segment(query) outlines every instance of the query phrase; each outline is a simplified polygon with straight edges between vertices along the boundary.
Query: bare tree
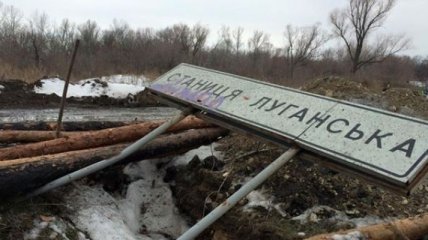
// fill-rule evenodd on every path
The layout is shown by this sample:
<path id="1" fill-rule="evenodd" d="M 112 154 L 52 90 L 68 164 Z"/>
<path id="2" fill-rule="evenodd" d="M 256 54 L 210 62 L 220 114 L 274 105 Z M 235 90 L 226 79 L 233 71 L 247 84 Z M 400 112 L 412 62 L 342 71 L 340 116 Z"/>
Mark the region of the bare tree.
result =
<path id="1" fill-rule="evenodd" d="M 174 43 L 179 45 L 180 47 L 181 52 L 186 56 L 188 56 L 190 52 L 192 45 L 192 41 L 191 30 L 189 26 L 185 24 L 176 24 L 172 26 L 173 35 L 173 39 Z"/>
<path id="2" fill-rule="evenodd" d="M 101 32 L 100 34 L 100 29 L 95 21 L 88 20 L 84 23 L 79 25 L 78 28 L 79 37 L 82 41 L 83 45 L 82 48 L 84 47 L 89 53 L 93 54 L 98 43 L 100 38 Z"/>
<path id="3" fill-rule="evenodd" d="M 230 32 L 230 28 L 228 26 L 224 26 L 224 24 L 219 31 L 218 34 L 218 40 L 214 47 L 214 49 L 223 51 L 227 53 L 230 53 L 232 50 L 232 45 L 233 45 Z"/>
<path id="4" fill-rule="evenodd" d="M 74 24 L 72 23 L 67 19 L 63 19 L 60 25 L 54 30 L 55 34 L 55 38 L 58 42 L 58 46 L 59 44 L 60 48 L 66 55 L 72 51 L 73 45 L 75 38 L 76 32 L 76 28 Z"/>
<path id="5" fill-rule="evenodd" d="M 251 64 L 250 68 L 254 75 L 261 75 L 265 68 L 266 64 L 271 57 L 270 52 L 272 48 L 272 45 L 269 40 L 269 35 L 257 30 L 253 32 L 253 34 L 248 40 L 248 44 L 249 52 L 248 56 L 251 60 Z"/>
<path id="6" fill-rule="evenodd" d="M 41 60 L 45 50 L 46 52 L 48 37 L 48 17 L 46 13 L 44 13 L 40 14 L 36 12 L 33 16 L 31 20 L 29 22 L 30 34 L 31 42 L 33 50 L 33 55 L 34 63 L 37 68 L 41 68 L 40 64 Z"/>
<path id="7" fill-rule="evenodd" d="M 290 25 L 287 25 L 286 30 L 284 34 L 286 41 L 285 51 L 287 59 L 289 70 L 289 77 L 293 79 L 296 66 L 306 63 L 316 57 L 318 53 L 319 48 L 326 42 L 327 38 L 325 34 L 321 30 L 319 24 L 314 25 L 309 27 L 294 27 Z"/>
<path id="8" fill-rule="evenodd" d="M 344 41 L 349 57 L 352 63 L 351 73 L 356 73 L 362 67 L 366 65 L 383 61 L 387 57 L 392 55 L 404 49 L 408 46 L 409 41 L 402 36 L 398 36 L 388 35 L 379 37 L 375 44 L 371 44 L 368 40 L 369 36 L 378 28 L 382 26 L 390 11 L 397 0 L 349 0 L 349 4 L 346 8 L 333 11 L 330 15 L 330 22 L 332 23 L 335 35 Z"/>
<path id="9" fill-rule="evenodd" d="M 269 35 L 266 34 L 261 31 L 255 30 L 257 31 L 254 31 L 252 36 L 248 41 L 248 46 L 251 52 L 255 53 L 259 53 L 260 52 L 268 49 L 270 45 L 269 40 Z"/>
<path id="10" fill-rule="evenodd" d="M 200 53 L 204 47 L 209 33 L 209 29 L 199 24 L 197 24 L 193 26 L 191 34 L 192 44 L 192 62 L 196 63 L 196 55 Z"/>
<path id="11" fill-rule="evenodd" d="M 244 29 L 241 27 L 239 27 L 235 29 L 232 34 L 234 42 L 234 50 L 236 55 L 239 55 L 239 52 L 240 54 L 243 43 L 243 37 Z"/>
<path id="12" fill-rule="evenodd" d="M 18 33 L 18 32 L 22 27 L 22 23 L 21 23 L 23 16 L 22 12 L 18 9 L 13 6 L 4 5 L 0 10 L 1 10 L 0 15 L 0 32 L 2 36 L 1 37 L 5 39 L 10 40 L 16 37 Z"/>

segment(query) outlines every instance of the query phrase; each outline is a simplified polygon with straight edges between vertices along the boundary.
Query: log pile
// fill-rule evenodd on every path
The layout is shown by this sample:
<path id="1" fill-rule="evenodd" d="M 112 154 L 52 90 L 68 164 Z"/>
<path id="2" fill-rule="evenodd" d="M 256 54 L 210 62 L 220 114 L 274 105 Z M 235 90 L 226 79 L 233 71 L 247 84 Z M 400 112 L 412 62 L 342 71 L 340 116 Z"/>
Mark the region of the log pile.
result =
<path id="1" fill-rule="evenodd" d="M 152 121 L 93 131 L 77 132 L 63 132 L 62 137 L 54 139 L 54 132 L 44 131 L 30 131 L 6 130 L 0 131 L 0 142 L 35 142 L 10 147 L 0 148 L 0 198 L 27 192 L 59 177 L 99 161 L 116 155 L 126 147 L 160 125 L 164 121 Z M 201 145 L 208 144 L 227 134 L 226 130 L 214 126 L 194 117 L 187 117 L 179 123 L 168 129 L 168 133 L 158 138 L 145 146 L 137 152 L 120 163 L 153 158 L 157 158 L 169 155 L 182 153 Z"/>
<path id="2" fill-rule="evenodd" d="M 409 218 L 397 220 L 389 223 L 377 224 L 355 229 L 333 233 L 325 234 L 314 236 L 306 239 L 308 240 L 324 240 L 347 239 L 358 239 L 381 240 L 393 240 L 402 239 L 411 240 L 426 239 L 428 231 L 428 214 L 424 214 Z"/>

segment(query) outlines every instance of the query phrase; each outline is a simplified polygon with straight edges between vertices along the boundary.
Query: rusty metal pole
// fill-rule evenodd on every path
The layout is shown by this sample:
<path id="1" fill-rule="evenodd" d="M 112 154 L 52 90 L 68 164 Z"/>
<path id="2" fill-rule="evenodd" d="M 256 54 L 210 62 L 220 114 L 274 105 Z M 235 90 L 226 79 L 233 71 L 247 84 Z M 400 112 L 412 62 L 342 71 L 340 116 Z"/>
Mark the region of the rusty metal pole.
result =
<path id="1" fill-rule="evenodd" d="M 57 123 L 56 136 L 57 138 L 60 137 L 60 133 L 62 126 L 62 121 L 63 113 L 65 105 L 67 92 L 72 70 L 80 41 L 78 38 L 75 43 L 75 45 L 71 60 L 66 78 L 65 84 L 64 85 L 63 92 L 60 104 L 60 108 Z"/>

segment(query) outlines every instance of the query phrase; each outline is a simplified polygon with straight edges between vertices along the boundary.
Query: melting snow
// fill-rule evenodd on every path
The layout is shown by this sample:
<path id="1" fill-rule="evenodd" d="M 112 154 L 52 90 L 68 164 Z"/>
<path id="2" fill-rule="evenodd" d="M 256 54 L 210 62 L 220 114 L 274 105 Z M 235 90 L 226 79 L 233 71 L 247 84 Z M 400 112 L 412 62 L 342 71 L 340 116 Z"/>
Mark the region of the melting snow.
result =
<path id="1" fill-rule="evenodd" d="M 382 223 L 393 219 L 382 219 L 376 216 L 370 215 L 366 216 L 362 218 L 349 218 L 345 213 L 332 208 L 328 206 L 315 206 L 315 207 L 308 209 L 302 214 L 291 219 L 298 221 L 303 224 L 314 222 L 318 222 L 323 219 L 340 224 L 348 222 L 354 224 L 356 228 L 358 228 L 370 225 Z"/>
<path id="2" fill-rule="evenodd" d="M 171 161 L 175 166 L 186 165 L 192 160 L 195 155 L 197 155 L 201 160 L 204 159 L 209 156 L 214 156 L 219 159 L 221 159 L 223 155 L 222 156 L 222 152 L 214 150 L 217 145 L 215 144 L 217 143 L 212 143 L 214 144 L 199 147 L 199 148 L 191 150 L 184 154 L 173 158 L 173 161 Z"/>
<path id="3" fill-rule="evenodd" d="M 33 222 L 34 228 L 28 232 L 24 233 L 24 240 L 42 239 L 58 239 L 71 240 L 66 236 L 66 232 L 68 228 L 74 228 L 70 224 L 66 222 L 62 219 L 57 217 L 46 217 L 50 220 L 44 221 L 40 218 L 36 218 Z M 78 240 L 87 240 L 84 234 L 80 232 L 77 232 Z M 49 234 L 49 236 L 41 235 L 42 231 L 45 234 Z M 45 231 L 48 227 L 50 231 Z"/>
<path id="4" fill-rule="evenodd" d="M 273 196 L 269 197 L 267 197 L 263 191 L 253 190 L 255 191 L 250 192 L 246 197 L 248 201 L 248 203 L 244 206 L 243 210 L 246 211 L 251 211 L 252 208 L 258 207 L 262 207 L 269 211 L 273 209 L 275 209 L 282 217 L 286 217 L 288 215 L 281 209 L 280 204 L 273 204 L 273 200 L 274 200 Z"/>
<path id="5" fill-rule="evenodd" d="M 184 218 L 180 215 L 175 203 L 169 184 L 162 181 L 165 175 L 165 167 L 178 164 L 186 164 L 195 155 L 204 158 L 213 154 L 219 156 L 219 152 L 212 150 L 214 146 L 201 146 L 200 148 L 192 150 L 180 156 L 154 160 L 147 160 L 136 163 L 131 163 L 126 166 L 123 171 L 130 178 L 131 182 L 128 186 L 124 196 L 114 196 L 103 190 L 102 186 L 98 185 L 94 186 L 77 186 L 65 196 L 66 201 L 66 205 L 70 207 L 73 213 L 70 218 L 79 230 L 86 232 L 92 240 L 151 240 L 176 239 L 189 228 Z M 156 168 L 159 163 L 163 163 L 164 168 L 160 168 Z"/>
<path id="6" fill-rule="evenodd" d="M 428 84 L 427 82 L 417 81 L 409 81 L 409 84 L 417 87 L 424 87 L 428 85 Z"/>
<path id="7" fill-rule="evenodd" d="M 132 85 L 141 86 L 145 86 L 147 81 L 149 81 L 142 75 L 138 76 L 132 75 L 113 75 L 111 76 L 105 76 L 101 77 L 101 81 L 107 82 L 110 83 L 115 83 Z"/>
<path id="8" fill-rule="evenodd" d="M 335 240 L 358 240 L 367 239 L 358 231 L 352 231 L 354 232 L 349 232 L 349 233 L 344 235 L 336 234 L 332 236 L 332 239 Z"/>
<path id="9" fill-rule="evenodd" d="M 70 83 L 68 87 L 67 97 L 79 97 L 90 96 L 95 97 L 105 95 L 114 98 L 126 98 L 130 94 L 134 95 L 145 89 L 145 83 L 147 80 L 142 76 L 139 77 L 126 75 L 113 75 L 115 76 L 103 77 L 100 79 L 95 79 L 97 78 L 82 80 L 75 84 Z M 55 94 L 62 97 L 62 94 L 65 82 L 59 78 L 41 79 L 42 87 L 34 86 L 34 92 L 41 94 Z"/>
<path id="10" fill-rule="evenodd" d="M 162 180 L 164 174 L 156 169 L 155 161 L 144 161 L 137 163 L 128 165 L 123 171 L 134 181 L 128 186 L 125 197 L 113 196 L 103 190 L 102 186 L 98 186 L 92 187 L 84 186 L 74 189 L 68 196 L 67 204 L 70 205 L 75 212 L 71 217 L 72 220 L 80 230 L 87 232 L 92 240 L 142 240 L 157 239 L 162 240 L 171 237 L 176 238 L 184 232 L 188 227 L 185 220 L 179 215 L 178 210 L 175 205 L 169 185 Z"/>

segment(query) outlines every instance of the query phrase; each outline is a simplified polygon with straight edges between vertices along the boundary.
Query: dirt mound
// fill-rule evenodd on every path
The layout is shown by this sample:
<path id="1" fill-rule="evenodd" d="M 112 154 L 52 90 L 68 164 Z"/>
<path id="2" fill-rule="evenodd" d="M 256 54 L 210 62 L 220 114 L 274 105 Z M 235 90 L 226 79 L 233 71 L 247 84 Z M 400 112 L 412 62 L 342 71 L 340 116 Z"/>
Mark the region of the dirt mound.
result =
<path id="1" fill-rule="evenodd" d="M 368 88 L 362 84 L 357 82 L 340 78 L 330 77 L 317 80 L 302 87 L 302 90 L 326 96 L 349 101 L 383 109 L 390 111 L 420 118 L 428 119 L 428 98 L 422 94 L 422 92 L 418 90 L 409 88 L 389 88 L 387 87 L 379 91 Z"/>
<path id="2" fill-rule="evenodd" d="M 424 96 L 420 91 L 412 89 L 402 88 L 390 88 L 382 93 L 382 99 L 389 103 L 392 109 L 394 109 L 398 112 L 403 114 L 410 115 L 423 118 L 428 119 L 428 100 L 427 96 Z"/>
<path id="3" fill-rule="evenodd" d="M 10 79 L 12 80 L 0 80 L 0 86 L 4 86 L 0 90 L 0 108 L 43 108 L 58 107 L 61 99 L 60 97 L 54 94 L 47 95 L 45 94 L 36 94 L 33 90 L 35 86 L 39 87 L 43 84 L 41 80 L 36 81 L 33 85 L 20 80 Z M 151 96 L 144 91 L 134 95 L 128 95 L 128 97 L 124 99 L 118 99 L 109 97 L 103 95 L 99 97 L 73 97 L 67 98 L 67 105 L 74 105 L 91 107 L 104 106 L 142 107 L 145 106 L 158 106 L 161 104 Z M 107 83 L 99 81 L 100 85 Z"/>
<path id="4" fill-rule="evenodd" d="M 371 96 L 376 95 L 373 91 L 371 91 L 360 83 L 343 79 L 343 78 L 330 77 L 316 80 L 304 86 L 303 86 L 302 90 L 326 96 L 340 99 L 344 99 L 348 100 L 352 98 L 359 98 Z"/>

